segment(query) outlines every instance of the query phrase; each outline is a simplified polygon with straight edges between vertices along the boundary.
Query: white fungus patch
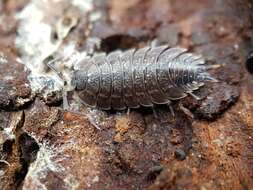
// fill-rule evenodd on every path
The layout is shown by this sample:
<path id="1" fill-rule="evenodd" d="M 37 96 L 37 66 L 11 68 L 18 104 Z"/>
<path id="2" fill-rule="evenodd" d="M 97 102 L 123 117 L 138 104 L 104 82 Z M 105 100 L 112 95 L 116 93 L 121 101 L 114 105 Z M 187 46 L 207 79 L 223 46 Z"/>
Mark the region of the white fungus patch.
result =
<path id="1" fill-rule="evenodd" d="M 4 52 L 0 52 L 0 64 L 4 64 L 8 63 L 8 61 L 3 53 Z"/>
<path id="2" fill-rule="evenodd" d="M 65 168 L 58 162 L 62 161 L 57 158 L 57 154 L 59 153 L 59 148 L 54 147 L 54 148 L 50 147 L 45 143 L 41 144 L 40 143 L 40 148 L 37 154 L 37 158 L 36 159 L 30 166 L 28 172 L 24 181 L 23 189 L 29 189 L 32 187 L 31 186 L 35 188 L 46 190 L 47 188 L 44 183 L 44 181 L 49 173 L 49 172 L 60 173 L 64 174 Z M 78 187 L 78 183 L 76 179 L 70 174 L 65 174 L 67 175 L 62 177 L 64 177 L 63 181 L 65 182 L 64 185 L 68 189 L 74 189 Z"/>
<path id="3" fill-rule="evenodd" d="M 72 27 L 76 25 L 79 18 L 71 17 L 71 23 L 67 26 L 65 26 L 63 20 L 66 7 L 77 7 L 82 11 L 81 16 L 92 10 L 93 4 L 91 0 L 86 1 L 80 0 L 74 0 L 70 1 L 66 0 L 31 0 L 22 11 L 17 14 L 16 18 L 20 23 L 18 30 L 18 35 L 15 41 L 17 47 L 21 54 L 21 60 L 31 72 L 28 78 L 33 92 L 39 92 L 46 97 L 49 93 L 61 90 L 64 82 L 57 76 L 55 72 L 49 71 L 44 60 L 51 55 L 56 55 L 62 58 L 59 60 L 61 60 L 71 55 L 71 58 L 64 62 L 64 67 L 70 67 L 79 57 L 84 55 L 76 51 L 75 44 L 77 42 L 71 42 L 63 47 L 61 46 L 63 41 L 68 34 Z M 53 33 L 57 32 L 58 39 L 52 39 Z M 69 73 L 68 71 L 65 74 L 69 80 Z"/>
<path id="4" fill-rule="evenodd" d="M 15 42 L 17 47 L 21 53 L 21 57 L 22 61 L 31 72 L 28 78 L 31 85 L 32 91 L 37 91 L 43 89 L 46 87 L 50 90 L 48 91 L 60 89 L 59 82 L 57 83 L 52 82 L 58 80 L 55 76 L 51 75 L 46 75 L 44 72 L 45 65 L 43 64 L 43 60 L 57 50 L 60 44 L 61 43 L 52 43 L 51 37 L 52 31 L 52 27 L 47 23 L 43 22 L 45 11 L 45 1 L 40 1 L 32 0 L 21 12 L 16 15 L 18 21 L 19 19 L 20 23 L 18 30 L 18 35 Z"/>
<path id="5" fill-rule="evenodd" d="M 33 64 L 31 65 L 26 65 L 29 67 L 33 66 L 34 69 L 37 65 L 37 70 L 41 70 L 41 63 L 44 59 L 58 48 L 59 44 L 53 44 L 51 40 L 52 27 L 47 23 L 43 22 L 44 15 L 45 11 L 43 5 L 44 1 L 38 2 L 40 1 L 33 0 L 19 13 L 15 16 L 20 22 L 20 26 L 18 29 L 18 36 L 16 40 L 16 45 L 21 53 L 23 61 L 28 64 Z"/>
<path id="6" fill-rule="evenodd" d="M 56 164 L 53 160 L 53 159 L 55 156 L 55 151 L 47 147 L 47 145 L 43 144 L 41 145 L 40 146 L 40 150 L 38 151 L 36 160 L 30 165 L 28 172 L 26 176 L 24 185 L 23 186 L 24 189 L 29 188 L 25 186 L 28 185 L 30 185 L 30 183 L 26 184 L 27 181 L 31 181 L 31 183 L 35 184 L 43 189 L 47 189 L 46 188 L 42 182 L 39 180 L 41 180 L 47 177 L 48 171 L 60 172 L 62 171 L 62 167 Z"/>

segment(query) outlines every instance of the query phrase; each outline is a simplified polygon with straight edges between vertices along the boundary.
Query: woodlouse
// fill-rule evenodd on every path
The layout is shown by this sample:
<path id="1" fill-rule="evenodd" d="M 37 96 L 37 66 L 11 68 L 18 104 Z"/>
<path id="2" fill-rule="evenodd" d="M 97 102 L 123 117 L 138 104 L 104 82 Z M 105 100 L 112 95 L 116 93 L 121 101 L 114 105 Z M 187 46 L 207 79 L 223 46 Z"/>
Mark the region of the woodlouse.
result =
<path id="1" fill-rule="evenodd" d="M 112 109 L 119 110 L 123 110 L 127 108 L 137 108 L 140 106 L 151 107 L 156 104 L 170 104 L 171 100 L 175 100 L 183 98 L 189 94 L 197 98 L 192 92 L 193 91 L 204 85 L 203 81 L 214 81 L 207 71 L 208 66 L 204 65 L 205 61 L 201 56 L 188 53 L 186 49 L 178 47 L 170 48 L 167 46 L 160 46 L 156 47 L 146 47 L 139 49 L 131 49 L 123 52 L 119 51 L 113 51 L 107 55 L 104 53 L 82 60 L 78 69 L 73 71 L 71 79 L 71 83 L 83 103 L 91 107 L 96 107 L 103 110 L 108 110 Z"/>

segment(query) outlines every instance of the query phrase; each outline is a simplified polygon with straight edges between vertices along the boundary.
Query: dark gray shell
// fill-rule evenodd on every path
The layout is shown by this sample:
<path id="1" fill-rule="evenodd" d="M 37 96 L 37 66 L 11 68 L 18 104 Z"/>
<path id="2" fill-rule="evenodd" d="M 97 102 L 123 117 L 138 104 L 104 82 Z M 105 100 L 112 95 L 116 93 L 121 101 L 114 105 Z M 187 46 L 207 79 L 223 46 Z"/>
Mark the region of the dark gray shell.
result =
<path id="1" fill-rule="evenodd" d="M 136 108 L 142 106 L 150 107 L 156 104 L 166 104 L 173 100 L 184 98 L 189 93 L 203 85 L 203 81 L 212 79 L 206 71 L 203 58 L 187 52 L 187 50 L 179 47 L 171 48 L 167 46 L 153 47 L 155 48 L 147 47 L 136 50 L 132 49 L 123 52 L 119 51 L 115 51 L 108 54 L 101 54 L 82 61 L 80 65 L 82 65 L 78 70 L 73 71 L 72 82 L 79 97 L 86 105 L 99 108 L 105 110 L 113 109 L 118 110 L 122 110 L 128 108 Z"/>

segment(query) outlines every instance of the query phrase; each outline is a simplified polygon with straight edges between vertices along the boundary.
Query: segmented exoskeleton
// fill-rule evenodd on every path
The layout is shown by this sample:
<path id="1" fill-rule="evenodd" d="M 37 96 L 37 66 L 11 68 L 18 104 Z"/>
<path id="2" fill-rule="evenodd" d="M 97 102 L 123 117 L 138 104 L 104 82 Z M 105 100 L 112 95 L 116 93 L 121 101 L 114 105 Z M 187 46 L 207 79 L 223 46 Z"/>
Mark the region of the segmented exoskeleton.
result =
<path id="1" fill-rule="evenodd" d="M 131 49 L 123 52 L 119 51 L 114 51 L 108 54 L 100 54 L 81 61 L 79 68 L 73 72 L 71 83 L 80 98 L 86 105 L 104 110 L 114 109 L 121 110 L 128 108 L 137 108 L 140 106 L 151 107 L 155 104 L 170 104 L 171 100 L 175 100 L 183 98 L 190 94 L 195 97 L 197 97 L 191 92 L 204 85 L 203 81 L 215 80 L 207 72 L 208 67 L 204 65 L 204 59 L 200 56 L 188 53 L 186 49 L 178 47 L 170 48 L 167 46 L 161 46 L 157 47 L 147 47 L 139 49 Z"/>

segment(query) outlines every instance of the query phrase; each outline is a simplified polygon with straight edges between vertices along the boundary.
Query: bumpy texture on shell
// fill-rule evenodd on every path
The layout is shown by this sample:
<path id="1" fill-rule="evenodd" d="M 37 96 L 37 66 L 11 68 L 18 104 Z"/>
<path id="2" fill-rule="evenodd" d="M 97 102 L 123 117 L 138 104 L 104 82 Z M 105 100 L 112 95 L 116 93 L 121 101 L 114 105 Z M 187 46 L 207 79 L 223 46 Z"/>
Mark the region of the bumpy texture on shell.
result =
<path id="1" fill-rule="evenodd" d="M 205 80 L 213 80 L 206 71 L 206 67 L 204 64 L 204 59 L 200 56 L 195 55 L 191 53 L 187 53 L 186 49 L 178 47 L 170 48 L 166 46 L 153 47 L 155 48 L 147 47 L 136 50 L 131 49 L 124 52 L 118 51 L 111 52 L 108 55 L 104 54 L 97 55 L 83 61 L 80 68 L 73 73 L 72 82 L 80 98 L 86 105 L 106 110 L 112 109 L 121 110 L 128 108 L 136 108 L 142 106 L 150 107 L 156 104 L 166 104 L 173 100 L 180 99 L 185 97 L 194 90 L 198 90 Z"/>

